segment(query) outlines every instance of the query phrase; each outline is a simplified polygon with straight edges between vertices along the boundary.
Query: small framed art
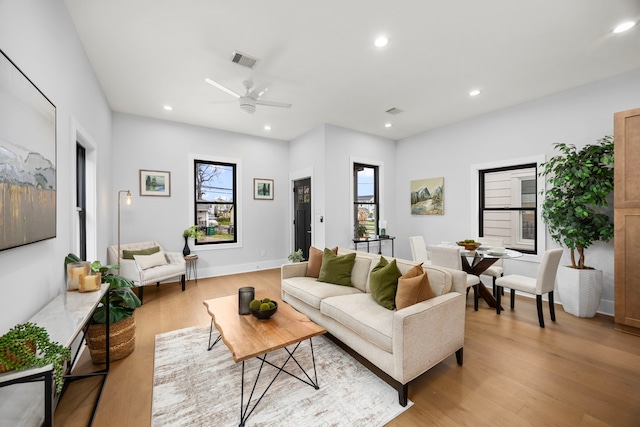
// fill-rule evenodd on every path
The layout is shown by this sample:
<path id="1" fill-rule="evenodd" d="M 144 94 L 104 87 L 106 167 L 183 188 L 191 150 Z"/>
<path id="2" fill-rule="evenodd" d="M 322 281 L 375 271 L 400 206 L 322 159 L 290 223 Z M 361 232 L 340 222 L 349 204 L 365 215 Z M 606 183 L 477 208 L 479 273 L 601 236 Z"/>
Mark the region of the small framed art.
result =
<path id="1" fill-rule="evenodd" d="M 270 179 L 264 179 L 254 178 L 254 199 L 270 200 L 274 200 L 274 180 Z"/>
<path id="2" fill-rule="evenodd" d="M 162 171 L 140 170 L 140 196 L 171 196 L 170 187 L 170 172 L 166 171 Z"/>

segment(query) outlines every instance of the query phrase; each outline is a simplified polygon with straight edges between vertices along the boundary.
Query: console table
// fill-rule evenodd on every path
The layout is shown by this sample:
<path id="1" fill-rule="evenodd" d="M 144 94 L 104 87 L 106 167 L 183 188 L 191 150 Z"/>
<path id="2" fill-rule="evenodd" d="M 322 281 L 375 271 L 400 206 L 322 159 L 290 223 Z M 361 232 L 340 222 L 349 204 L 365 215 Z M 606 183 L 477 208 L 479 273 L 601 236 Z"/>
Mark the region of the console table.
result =
<path id="1" fill-rule="evenodd" d="M 368 253 L 370 248 L 369 243 L 372 242 L 380 242 L 379 246 L 379 250 L 378 254 L 382 255 L 382 242 L 387 241 L 391 241 L 392 257 L 394 257 L 394 243 L 395 237 L 393 236 L 383 235 L 385 236 L 374 236 L 367 238 L 353 238 L 354 248 L 357 252 L 358 248 L 358 244 L 366 243 L 367 247 L 367 251 Z"/>
<path id="2" fill-rule="evenodd" d="M 68 365 L 62 392 L 57 396 L 53 384 L 53 364 L 38 368 L 7 372 L 0 375 L 0 426 L 53 426 L 53 415 L 56 404 L 70 382 L 81 379 L 98 376 L 102 377 L 100 388 L 88 425 L 92 424 L 109 368 L 109 324 L 106 326 L 106 341 L 107 351 L 105 368 L 95 372 L 74 376 L 71 371 L 81 348 L 81 344 Z M 63 291 L 28 321 L 46 329 L 51 340 L 71 348 L 80 333 L 85 331 L 90 319 L 103 296 L 107 294 L 107 318 L 109 317 L 108 304 L 108 284 L 102 284 L 100 291 L 82 293 L 75 291 Z"/>

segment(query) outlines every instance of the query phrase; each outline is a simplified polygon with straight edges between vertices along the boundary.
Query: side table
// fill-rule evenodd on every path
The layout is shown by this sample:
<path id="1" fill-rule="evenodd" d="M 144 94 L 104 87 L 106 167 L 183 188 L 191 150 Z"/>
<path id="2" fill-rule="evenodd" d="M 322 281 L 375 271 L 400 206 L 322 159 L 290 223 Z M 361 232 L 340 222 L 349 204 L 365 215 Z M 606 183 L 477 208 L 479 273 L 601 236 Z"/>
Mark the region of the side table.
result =
<path id="1" fill-rule="evenodd" d="M 186 279 L 187 281 L 191 280 L 192 275 L 195 279 L 196 284 L 198 279 L 197 274 L 197 267 L 198 255 L 192 254 L 184 257 L 186 264 Z"/>

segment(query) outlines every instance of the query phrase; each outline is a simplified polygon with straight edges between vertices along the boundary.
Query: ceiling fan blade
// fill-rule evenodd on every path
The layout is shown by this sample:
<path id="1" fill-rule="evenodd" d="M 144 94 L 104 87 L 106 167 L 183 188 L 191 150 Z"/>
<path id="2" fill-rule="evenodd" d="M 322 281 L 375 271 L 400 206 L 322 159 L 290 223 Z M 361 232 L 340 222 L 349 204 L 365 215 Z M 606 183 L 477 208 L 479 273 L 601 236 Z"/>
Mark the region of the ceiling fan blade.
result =
<path id="1" fill-rule="evenodd" d="M 286 108 L 291 108 L 293 104 L 272 101 L 262 100 L 256 100 L 256 105 L 261 105 Z"/>
<path id="2" fill-rule="evenodd" d="M 224 86 L 213 80 L 209 78 L 205 78 L 205 82 L 225 92 L 234 97 L 239 98 L 241 97 L 241 95 Z"/>
<path id="3" fill-rule="evenodd" d="M 255 87 L 249 92 L 248 96 L 253 97 L 251 98 L 257 99 L 263 95 L 268 89 L 271 83 L 270 82 L 264 81 Z"/>

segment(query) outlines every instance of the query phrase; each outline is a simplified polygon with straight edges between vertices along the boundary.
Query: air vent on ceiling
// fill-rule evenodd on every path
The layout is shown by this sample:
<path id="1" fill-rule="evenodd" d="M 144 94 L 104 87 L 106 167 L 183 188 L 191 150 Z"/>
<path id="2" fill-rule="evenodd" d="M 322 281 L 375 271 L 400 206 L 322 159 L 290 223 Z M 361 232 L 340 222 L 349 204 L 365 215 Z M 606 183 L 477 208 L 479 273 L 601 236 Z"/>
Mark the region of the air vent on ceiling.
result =
<path id="1" fill-rule="evenodd" d="M 401 113 L 404 111 L 402 110 L 394 107 L 387 110 L 386 109 L 386 113 L 393 114 L 391 115 L 396 115 Z"/>
<path id="2" fill-rule="evenodd" d="M 255 58 L 243 53 L 238 51 L 234 51 L 232 56 L 231 61 L 247 68 L 254 69 L 260 59 Z"/>

